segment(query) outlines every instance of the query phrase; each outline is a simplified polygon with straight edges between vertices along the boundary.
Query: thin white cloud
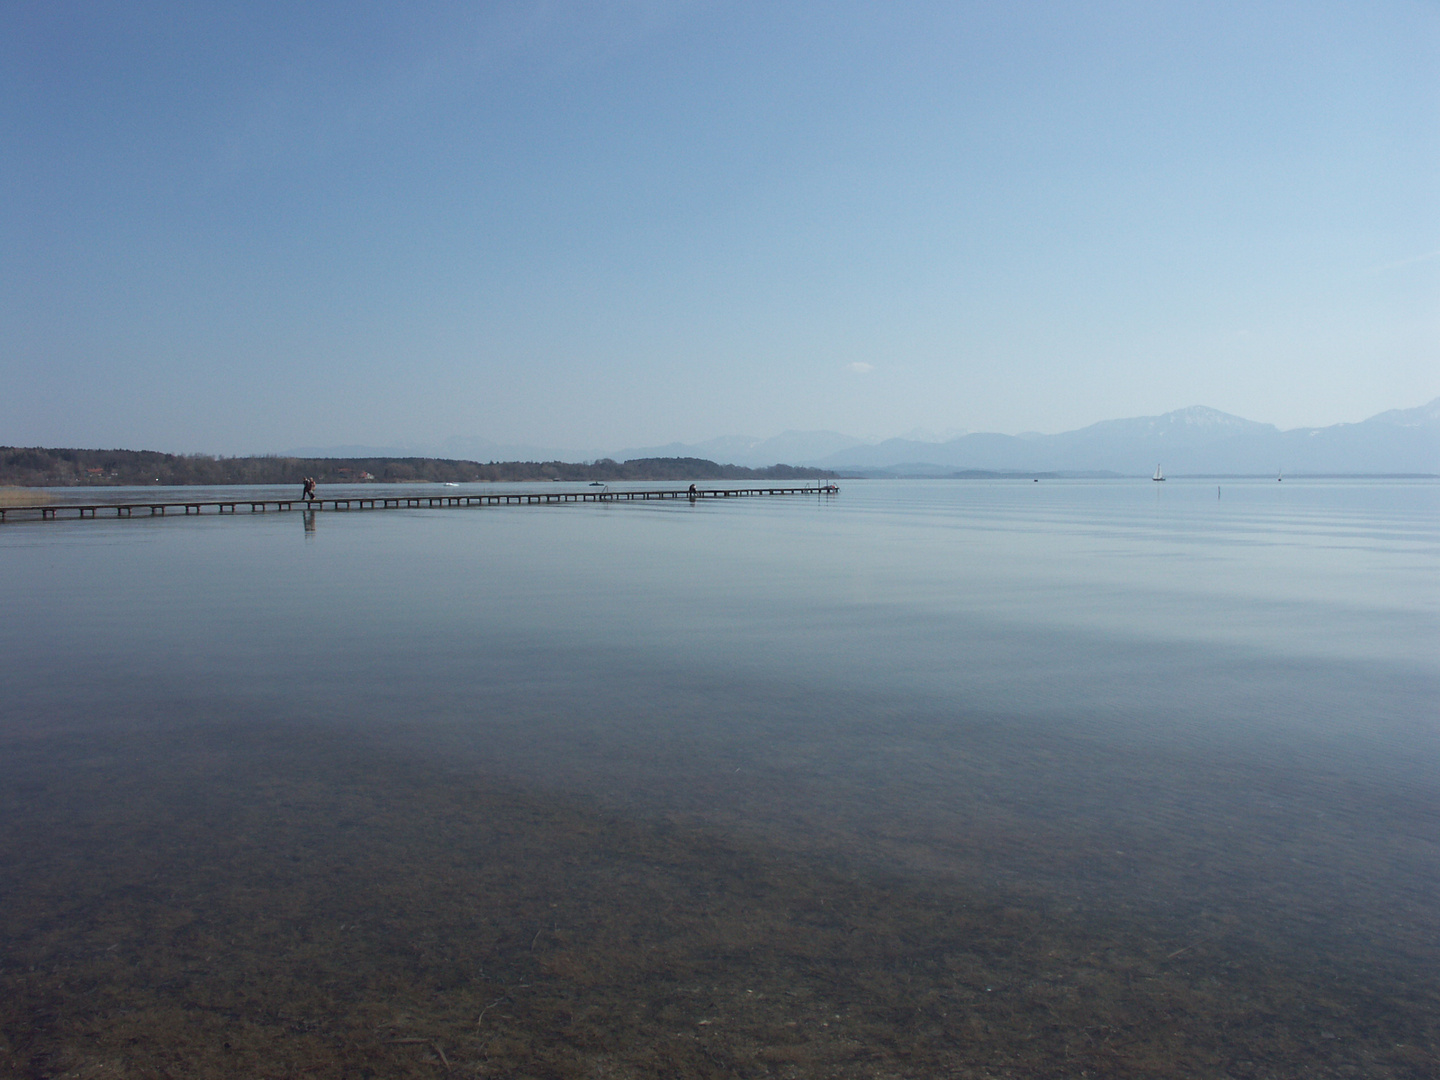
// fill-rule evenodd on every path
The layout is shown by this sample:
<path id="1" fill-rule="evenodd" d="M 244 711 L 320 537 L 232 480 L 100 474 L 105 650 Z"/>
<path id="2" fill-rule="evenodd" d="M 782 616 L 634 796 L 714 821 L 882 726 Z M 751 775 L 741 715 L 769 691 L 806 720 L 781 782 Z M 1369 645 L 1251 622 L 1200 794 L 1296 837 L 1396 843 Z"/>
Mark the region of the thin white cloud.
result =
<path id="1" fill-rule="evenodd" d="M 874 366 L 866 362 L 856 361 L 846 365 L 846 370 L 858 374 L 865 374 L 874 370 Z"/>
<path id="2" fill-rule="evenodd" d="M 1375 274 L 1435 259 L 1440 257 L 1440 249 L 1432 251 L 1392 262 L 1368 268 L 1366 272 L 1370 274 Z"/>

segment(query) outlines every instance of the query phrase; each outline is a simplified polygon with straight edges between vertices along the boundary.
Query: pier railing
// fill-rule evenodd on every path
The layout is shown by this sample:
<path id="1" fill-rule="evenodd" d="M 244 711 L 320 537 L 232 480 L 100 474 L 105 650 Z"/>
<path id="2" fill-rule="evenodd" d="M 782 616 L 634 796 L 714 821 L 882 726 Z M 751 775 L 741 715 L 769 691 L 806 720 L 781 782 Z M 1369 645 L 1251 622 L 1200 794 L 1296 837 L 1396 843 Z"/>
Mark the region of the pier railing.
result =
<path id="1" fill-rule="evenodd" d="M 481 493 L 323 496 L 308 500 L 298 499 L 143 500 L 108 503 L 58 503 L 0 506 L 0 522 L 41 518 L 47 520 L 145 516 L 253 513 L 304 511 L 344 512 L 366 510 L 664 500 L 691 500 L 771 496 L 824 496 L 839 493 L 835 484 L 817 486 L 680 489 L 565 491 L 510 491 Z"/>

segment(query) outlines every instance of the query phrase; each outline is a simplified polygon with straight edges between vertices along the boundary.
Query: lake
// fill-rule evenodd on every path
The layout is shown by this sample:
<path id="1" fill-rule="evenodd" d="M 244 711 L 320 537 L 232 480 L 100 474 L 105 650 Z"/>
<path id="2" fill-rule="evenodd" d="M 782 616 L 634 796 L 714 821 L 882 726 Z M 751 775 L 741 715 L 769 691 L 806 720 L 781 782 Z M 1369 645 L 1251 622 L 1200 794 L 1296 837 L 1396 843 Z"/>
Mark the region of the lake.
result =
<path id="1" fill-rule="evenodd" d="M 1433 481 L 1172 481 L 843 481 L 838 496 L 10 523 L 0 527 L 6 617 L 0 623 L 0 1071 L 25 1076 L 759 1076 L 1434 1077 L 1440 1068 L 1440 484 Z"/>

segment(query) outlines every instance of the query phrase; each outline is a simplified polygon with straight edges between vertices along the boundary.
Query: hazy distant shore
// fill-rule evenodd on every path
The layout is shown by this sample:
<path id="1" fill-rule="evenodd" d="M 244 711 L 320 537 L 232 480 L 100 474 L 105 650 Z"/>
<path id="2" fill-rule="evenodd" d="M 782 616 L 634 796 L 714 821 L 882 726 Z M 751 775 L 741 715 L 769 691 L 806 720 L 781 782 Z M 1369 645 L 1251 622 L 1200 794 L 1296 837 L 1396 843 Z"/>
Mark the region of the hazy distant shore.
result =
<path id="1" fill-rule="evenodd" d="M 207 455 L 176 455 L 147 451 L 0 447 L 0 485 L 27 487 L 115 487 L 158 484 L 174 486 L 288 484 L 309 476 L 324 484 L 347 483 L 569 481 L 633 481 L 757 479 L 834 479 L 837 472 L 779 464 L 762 469 L 722 464 L 698 458 L 644 458 L 618 462 L 606 459 L 588 463 L 548 462 L 488 462 L 415 457 L 399 458 L 308 458 L 272 456 L 214 457 Z"/>

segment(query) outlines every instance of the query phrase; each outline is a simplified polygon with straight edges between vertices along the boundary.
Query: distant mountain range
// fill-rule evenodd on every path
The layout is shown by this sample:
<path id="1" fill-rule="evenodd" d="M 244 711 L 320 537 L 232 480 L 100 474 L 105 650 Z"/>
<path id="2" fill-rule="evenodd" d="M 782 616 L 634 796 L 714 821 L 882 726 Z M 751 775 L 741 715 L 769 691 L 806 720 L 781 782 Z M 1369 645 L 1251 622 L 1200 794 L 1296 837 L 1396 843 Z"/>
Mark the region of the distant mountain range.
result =
<path id="1" fill-rule="evenodd" d="M 1286 431 L 1198 405 L 1157 416 L 1105 421 L 1078 430 L 1054 435 L 971 433 L 939 443 L 895 438 L 872 444 L 832 432 L 789 432 L 770 440 L 721 439 L 686 447 L 679 444 L 644 450 L 644 456 L 692 454 L 742 464 L 779 461 L 843 471 L 884 475 L 943 475 L 959 472 L 1017 472 L 1150 474 L 1159 463 L 1168 474 L 1262 475 L 1282 471 L 1293 474 L 1440 474 L 1440 398 L 1418 408 L 1387 411 L 1362 422 Z"/>
<path id="2" fill-rule="evenodd" d="M 1112 473 L 1122 475 L 1149 475 L 1159 463 L 1168 475 L 1357 474 L 1440 474 L 1440 400 L 1419 407 L 1385 412 L 1360 422 L 1286 431 L 1198 405 L 1157 416 L 1104 421 L 1078 430 L 1054 435 L 971 433 L 941 442 L 899 438 L 873 442 L 830 431 L 788 431 L 767 440 L 733 435 L 692 444 L 675 443 L 602 453 L 493 443 L 477 438 L 453 438 L 435 446 L 306 448 L 289 452 L 295 456 L 433 456 L 481 461 L 631 459 L 689 457 L 754 468 L 780 463 L 872 475 L 946 475 L 963 472 Z"/>
<path id="3" fill-rule="evenodd" d="M 1440 474 L 1440 398 L 1418 408 L 1385 412 L 1361 422 L 1285 431 L 1199 405 L 1158 416 L 1106 421 L 1074 431 L 1053 435 L 970 434 L 939 444 L 895 440 L 843 449 L 812 462 L 825 468 L 865 471 L 928 473 L 965 470 L 1107 472 L 1125 475 L 1147 474 L 1160 464 L 1169 475 L 1198 474 L 1255 475 L 1283 471 L 1293 474 Z"/>

